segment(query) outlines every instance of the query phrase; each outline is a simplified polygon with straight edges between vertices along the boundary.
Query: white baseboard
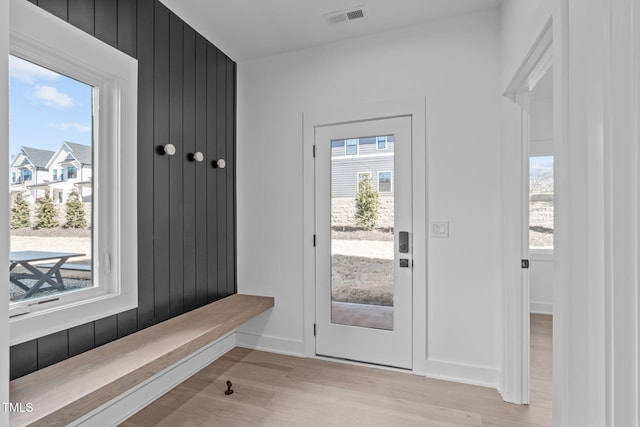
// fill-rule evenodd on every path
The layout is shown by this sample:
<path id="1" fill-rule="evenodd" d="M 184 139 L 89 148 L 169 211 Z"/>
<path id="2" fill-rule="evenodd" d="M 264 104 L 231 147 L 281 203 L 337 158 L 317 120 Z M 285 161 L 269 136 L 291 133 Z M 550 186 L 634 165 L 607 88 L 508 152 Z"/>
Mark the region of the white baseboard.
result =
<path id="1" fill-rule="evenodd" d="M 535 314 L 545 314 L 552 315 L 553 313 L 553 303 L 533 302 L 534 301 L 530 302 L 530 313 Z"/>
<path id="2" fill-rule="evenodd" d="M 260 335 L 252 333 L 237 331 L 236 336 L 237 346 L 239 347 L 280 354 L 302 357 L 306 357 L 304 342 L 300 340 L 293 340 L 270 336 Z"/>
<path id="3" fill-rule="evenodd" d="M 113 426 L 121 423 L 191 376 L 216 360 L 236 346 L 236 340 L 235 331 L 206 346 L 152 377 L 73 422 L 70 426 Z"/>
<path id="4" fill-rule="evenodd" d="M 458 364 L 442 361 L 426 360 L 426 376 L 429 378 L 449 381 L 486 387 L 498 389 L 499 385 L 499 371 L 495 369 L 471 365 Z"/>

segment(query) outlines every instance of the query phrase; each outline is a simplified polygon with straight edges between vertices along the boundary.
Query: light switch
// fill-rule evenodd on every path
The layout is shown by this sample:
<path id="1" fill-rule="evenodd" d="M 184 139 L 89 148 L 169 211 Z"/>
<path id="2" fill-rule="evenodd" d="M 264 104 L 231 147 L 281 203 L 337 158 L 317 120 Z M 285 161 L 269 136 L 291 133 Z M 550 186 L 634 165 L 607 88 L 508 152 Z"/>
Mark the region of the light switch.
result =
<path id="1" fill-rule="evenodd" d="M 449 238 L 449 221 L 431 221 L 431 236 L 436 237 Z"/>

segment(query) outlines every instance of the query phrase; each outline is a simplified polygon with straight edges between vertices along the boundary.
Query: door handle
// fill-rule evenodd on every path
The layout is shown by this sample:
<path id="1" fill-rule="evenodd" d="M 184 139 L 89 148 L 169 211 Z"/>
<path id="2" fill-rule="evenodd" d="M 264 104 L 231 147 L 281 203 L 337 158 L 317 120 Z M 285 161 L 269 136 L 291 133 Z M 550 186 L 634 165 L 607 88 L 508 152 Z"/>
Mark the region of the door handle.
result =
<path id="1" fill-rule="evenodd" d="M 399 252 L 402 253 L 408 253 L 409 251 L 409 233 L 405 231 L 401 231 L 400 233 L 399 231 Z"/>

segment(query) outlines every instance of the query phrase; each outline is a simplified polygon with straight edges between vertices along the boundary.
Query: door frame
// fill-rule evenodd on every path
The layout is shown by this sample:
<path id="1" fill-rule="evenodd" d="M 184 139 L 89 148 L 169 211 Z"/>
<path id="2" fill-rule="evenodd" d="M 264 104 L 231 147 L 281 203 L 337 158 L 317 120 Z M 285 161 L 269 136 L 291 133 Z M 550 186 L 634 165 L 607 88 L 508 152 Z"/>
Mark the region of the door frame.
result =
<path id="1" fill-rule="evenodd" d="M 413 362 L 412 373 L 426 376 L 427 333 L 427 223 L 427 144 L 426 121 L 426 98 L 413 98 L 316 108 L 306 109 L 302 116 L 303 134 L 303 254 L 304 317 L 303 330 L 305 355 L 311 358 L 316 358 L 314 328 L 316 316 L 316 286 L 315 248 L 313 244 L 315 229 L 315 165 L 313 153 L 316 127 L 349 122 L 365 121 L 400 116 L 411 116 L 412 124 L 412 161 L 413 177 L 412 214 L 414 219 L 413 230 L 413 305 L 412 322 Z"/>
<path id="2" fill-rule="evenodd" d="M 519 157 L 515 168 L 510 169 L 514 176 L 518 174 L 520 181 L 517 197 L 508 199 L 509 203 L 518 203 L 518 207 L 509 211 L 521 213 L 517 222 L 518 232 L 514 234 L 505 229 L 502 234 L 518 240 L 517 245 L 508 245 L 509 248 L 518 248 L 520 260 L 529 260 L 529 215 L 528 200 L 529 192 L 530 102 L 531 92 L 553 64 L 553 29 L 552 22 L 550 18 L 534 43 L 528 55 L 512 79 L 503 95 L 517 105 L 518 109 L 514 135 L 517 146 L 515 150 Z M 529 270 L 518 265 L 507 265 L 503 267 L 509 272 L 517 268 L 521 270 L 519 274 L 506 274 L 502 276 L 512 278 L 519 277 L 519 282 L 515 283 L 511 280 L 503 280 L 503 323 L 504 327 L 502 381 L 501 395 L 505 401 L 518 404 L 528 404 L 530 397 L 530 295 Z M 515 261 L 509 256 L 509 264 Z"/>

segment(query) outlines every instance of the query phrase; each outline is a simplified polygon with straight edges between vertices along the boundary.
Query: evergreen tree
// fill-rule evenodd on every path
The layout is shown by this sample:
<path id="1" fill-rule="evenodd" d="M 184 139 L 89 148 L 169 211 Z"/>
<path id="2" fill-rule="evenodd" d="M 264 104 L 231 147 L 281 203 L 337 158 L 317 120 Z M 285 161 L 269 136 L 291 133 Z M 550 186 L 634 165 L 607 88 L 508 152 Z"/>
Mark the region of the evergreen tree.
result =
<path id="1" fill-rule="evenodd" d="M 44 196 L 37 199 L 36 220 L 35 224 L 35 228 L 39 229 L 44 228 L 54 228 L 58 226 L 58 213 L 53 201 L 50 196 L 49 190 L 47 190 Z"/>
<path id="2" fill-rule="evenodd" d="M 11 208 L 11 228 L 14 229 L 27 228 L 31 226 L 31 217 L 30 219 L 31 212 L 30 205 L 23 196 L 23 192 L 19 192 L 16 196 Z"/>
<path id="3" fill-rule="evenodd" d="M 355 221 L 357 225 L 368 231 L 373 229 L 376 225 L 378 217 L 379 197 L 378 192 L 374 190 L 372 180 L 370 176 L 366 176 L 360 180 L 359 185 L 358 193 L 356 197 L 356 206 Z"/>
<path id="4" fill-rule="evenodd" d="M 81 201 L 78 193 L 75 188 L 69 195 L 66 204 L 66 221 L 65 228 L 82 228 L 86 227 L 86 220 L 84 206 L 83 202 Z"/>

